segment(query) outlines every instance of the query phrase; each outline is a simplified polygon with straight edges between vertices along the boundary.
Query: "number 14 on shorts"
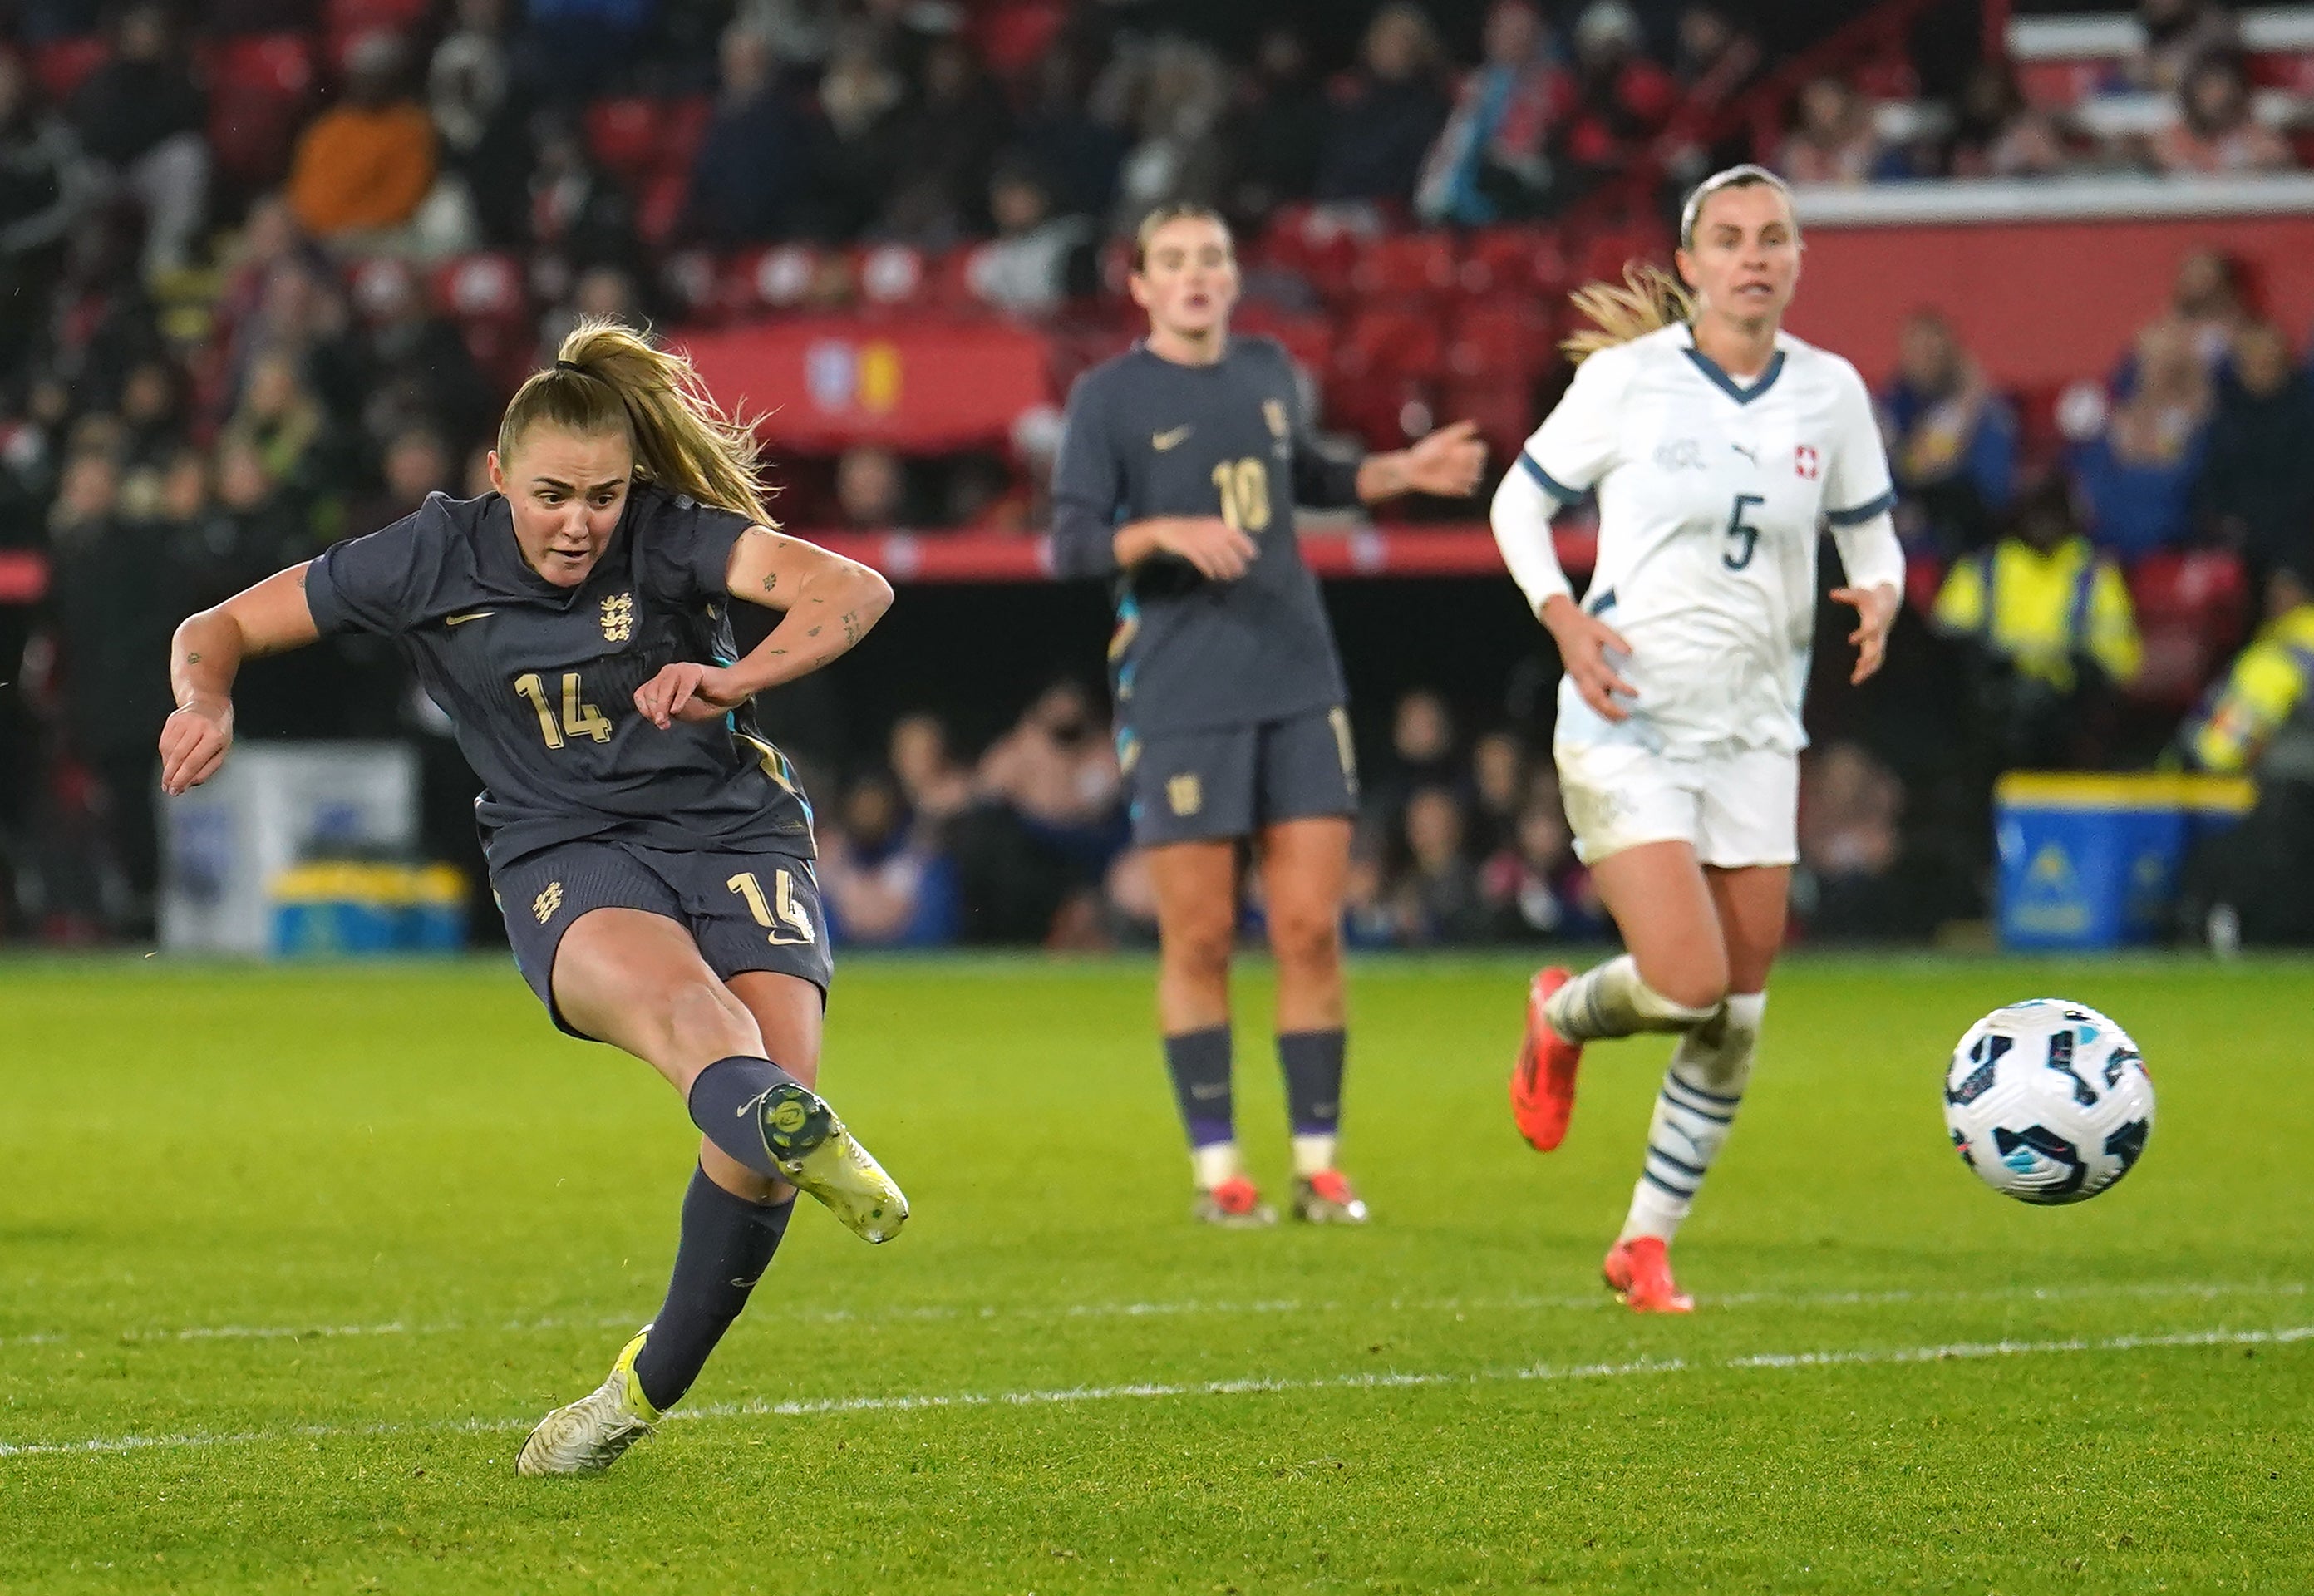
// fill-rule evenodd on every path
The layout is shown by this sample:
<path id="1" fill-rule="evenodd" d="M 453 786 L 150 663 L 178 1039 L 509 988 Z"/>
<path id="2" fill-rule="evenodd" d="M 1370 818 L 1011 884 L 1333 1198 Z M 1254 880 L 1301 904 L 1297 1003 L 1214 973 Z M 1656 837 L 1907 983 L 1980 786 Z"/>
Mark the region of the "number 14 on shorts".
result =
<path id="1" fill-rule="evenodd" d="M 756 923 L 766 930 L 771 946 L 808 946 L 816 940 L 816 929 L 808 912 L 796 897 L 792 872 L 782 868 L 773 872 L 773 892 L 768 899 L 756 875 L 749 871 L 732 875 L 727 883 L 728 889 L 742 898 Z"/>

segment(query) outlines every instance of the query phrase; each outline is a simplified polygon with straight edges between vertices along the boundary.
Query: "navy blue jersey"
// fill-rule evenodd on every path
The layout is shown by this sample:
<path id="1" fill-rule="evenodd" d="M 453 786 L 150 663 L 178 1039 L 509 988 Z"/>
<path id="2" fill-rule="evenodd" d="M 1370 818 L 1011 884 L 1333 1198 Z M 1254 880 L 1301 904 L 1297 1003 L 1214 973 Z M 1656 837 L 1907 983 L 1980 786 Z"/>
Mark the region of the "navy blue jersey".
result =
<path id="1" fill-rule="evenodd" d="M 1296 502 L 1326 508 L 1356 502 L 1356 463 L 1324 454 L 1311 435 L 1290 358 L 1272 339 L 1232 339 L 1221 360 L 1209 366 L 1178 365 L 1140 346 L 1085 373 L 1073 388 L 1055 471 L 1052 533 L 1055 569 L 1064 577 L 1111 577 L 1118 624 L 1109 652 L 1117 715 L 1125 726 L 1146 733 L 1271 721 L 1343 703 L 1347 692 L 1317 582 L 1300 555 L 1294 523 Z M 1253 538 L 1258 555 L 1236 581 L 1208 581 L 1179 558 L 1161 554 L 1121 573 L 1112 549 L 1117 525 L 1155 516 L 1218 516 Z"/>
<path id="2" fill-rule="evenodd" d="M 435 492 L 416 513 L 385 528 L 335 545 L 313 560 L 305 585 L 310 613 L 323 634 L 363 631 L 396 639 L 428 693 L 453 722 L 460 749 L 486 788 L 476 803 L 486 853 L 494 869 L 543 849 L 579 839 L 618 839 L 667 851 L 775 851 L 811 856 L 810 811 L 783 757 L 756 733 L 750 705 L 719 719 L 658 728 L 633 709 L 634 692 L 670 662 L 726 663 L 735 658 L 725 578 L 731 550 L 751 518 L 638 484 L 600 560 L 576 588 L 554 586 L 521 559 L 506 499 L 495 493 L 463 501 Z"/>

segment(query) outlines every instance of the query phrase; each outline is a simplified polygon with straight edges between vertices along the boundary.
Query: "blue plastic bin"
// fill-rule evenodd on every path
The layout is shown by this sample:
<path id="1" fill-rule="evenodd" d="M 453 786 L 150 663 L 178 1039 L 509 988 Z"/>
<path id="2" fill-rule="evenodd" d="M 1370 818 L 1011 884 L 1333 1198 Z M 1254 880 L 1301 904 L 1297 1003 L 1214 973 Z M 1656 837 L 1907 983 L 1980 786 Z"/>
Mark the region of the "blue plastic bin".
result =
<path id="1" fill-rule="evenodd" d="M 2252 784 L 2241 779 L 2159 773 L 2094 775 L 2011 772 L 1995 786 L 1995 819 L 1998 850 L 1997 919 L 2000 945 L 2018 950 L 2095 950 L 2163 940 L 2167 935 L 2179 871 L 2191 843 L 2212 829 L 2232 824 L 2253 802 Z"/>

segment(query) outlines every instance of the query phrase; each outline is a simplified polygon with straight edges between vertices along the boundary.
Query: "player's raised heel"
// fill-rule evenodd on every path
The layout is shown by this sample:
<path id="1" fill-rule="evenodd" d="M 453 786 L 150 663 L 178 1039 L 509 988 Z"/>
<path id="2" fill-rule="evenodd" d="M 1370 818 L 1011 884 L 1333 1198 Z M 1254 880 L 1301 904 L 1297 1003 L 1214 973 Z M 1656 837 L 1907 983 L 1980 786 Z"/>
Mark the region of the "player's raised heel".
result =
<path id="1" fill-rule="evenodd" d="M 606 1469 L 635 1442 L 649 1435 L 658 1415 L 642 1396 L 632 1367 L 650 1331 L 648 1325 L 626 1345 L 604 1384 L 584 1398 L 550 1412 L 526 1439 L 516 1461 L 519 1475 L 534 1477 L 594 1473 Z"/>
<path id="2" fill-rule="evenodd" d="M 1608 1252 L 1602 1267 L 1603 1279 L 1620 1301 L 1635 1311 L 1656 1313 L 1686 1313 L 1693 1311 L 1694 1299 L 1679 1289 L 1672 1272 L 1665 1244 L 1656 1237 L 1641 1236 L 1619 1243 Z"/>
<path id="3" fill-rule="evenodd" d="M 765 1093 L 759 1108 L 762 1134 L 783 1177 L 828 1208 L 847 1228 L 870 1243 L 881 1243 L 896 1236 L 910 1213 L 907 1199 L 893 1180 L 843 1125 L 823 1098 L 799 1084 L 786 1084 Z"/>

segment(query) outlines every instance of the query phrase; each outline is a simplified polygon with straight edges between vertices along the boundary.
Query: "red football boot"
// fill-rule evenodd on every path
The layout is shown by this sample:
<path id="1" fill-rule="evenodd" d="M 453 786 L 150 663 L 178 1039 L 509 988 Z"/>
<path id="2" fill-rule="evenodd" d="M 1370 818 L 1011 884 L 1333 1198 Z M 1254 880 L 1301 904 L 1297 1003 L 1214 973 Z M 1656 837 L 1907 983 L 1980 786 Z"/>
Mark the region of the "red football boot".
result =
<path id="1" fill-rule="evenodd" d="M 1644 1235 L 1616 1245 L 1608 1252 L 1603 1265 L 1603 1279 L 1623 1304 L 1638 1312 L 1691 1313 L 1694 1299 L 1678 1290 L 1669 1264 L 1666 1243 L 1657 1238 Z"/>
<path id="2" fill-rule="evenodd" d="M 1227 1228 L 1255 1228 L 1276 1223 L 1276 1210 L 1261 1201 L 1259 1190 L 1249 1178 L 1236 1175 L 1198 1193 L 1193 1209 L 1193 1218 L 1200 1221 Z"/>
<path id="3" fill-rule="evenodd" d="M 1569 969 L 1555 966 L 1539 971 L 1531 983 L 1524 1038 L 1509 1085 L 1515 1121 L 1521 1134 L 1537 1151 L 1551 1151 L 1562 1142 L 1573 1108 L 1577 1073 L 1581 1059 L 1582 1045 L 1561 1038 L 1544 1017 L 1548 998 L 1574 978 Z"/>

